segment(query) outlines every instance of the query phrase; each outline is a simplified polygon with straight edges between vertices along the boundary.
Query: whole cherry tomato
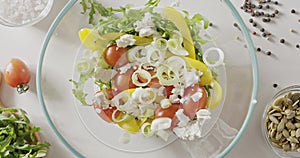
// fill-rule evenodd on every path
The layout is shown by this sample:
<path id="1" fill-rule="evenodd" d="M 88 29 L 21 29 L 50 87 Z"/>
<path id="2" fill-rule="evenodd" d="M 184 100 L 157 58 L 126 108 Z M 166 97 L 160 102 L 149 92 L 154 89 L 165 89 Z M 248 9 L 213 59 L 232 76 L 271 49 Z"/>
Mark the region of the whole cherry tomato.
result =
<path id="1" fill-rule="evenodd" d="M 128 49 L 126 48 L 119 47 L 116 45 L 112 45 L 108 47 L 107 47 L 105 51 L 104 52 L 104 58 L 106 62 L 110 65 L 114 67 L 120 67 L 128 63 L 128 59 L 127 55 Z"/>
<path id="2" fill-rule="evenodd" d="M 11 59 L 5 69 L 4 74 L 4 78 L 7 84 L 11 86 L 12 87 L 17 88 L 18 93 L 21 93 L 19 94 L 26 92 L 29 88 L 28 84 L 31 78 L 31 74 L 28 67 L 27 66 L 22 60 L 16 58 L 12 58 L 14 59 Z"/>
<path id="3" fill-rule="evenodd" d="M 207 94 L 205 89 L 198 84 L 195 84 L 189 87 L 185 88 L 184 92 L 184 96 L 182 97 L 186 98 L 186 100 L 183 104 L 184 113 L 191 119 L 193 119 L 196 115 L 197 111 L 198 111 L 201 109 L 205 108 L 207 101 Z M 202 97 L 198 100 L 195 102 L 192 98 L 192 96 L 196 93 L 200 91 L 202 93 Z"/>
<path id="4" fill-rule="evenodd" d="M 133 85 L 132 78 L 132 74 L 133 74 L 135 70 L 132 68 L 128 70 L 125 73 L 121 73 L 119 72 L 114 76 L 113 81 L 113 87 L 117 90 L 115 91 L 120 92 L 124 90 L 132 88 L 136 88 L 137 87 L 134 83 Z"/>

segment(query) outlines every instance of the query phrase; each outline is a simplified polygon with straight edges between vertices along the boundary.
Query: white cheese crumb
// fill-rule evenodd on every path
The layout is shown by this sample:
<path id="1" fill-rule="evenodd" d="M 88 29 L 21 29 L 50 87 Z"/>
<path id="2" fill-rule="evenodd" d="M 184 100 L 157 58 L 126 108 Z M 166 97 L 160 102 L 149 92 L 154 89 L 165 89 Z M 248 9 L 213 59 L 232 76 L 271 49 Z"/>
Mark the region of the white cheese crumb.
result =
<path id="1" fill-rule="evenodd" d="M 183 127 L 187 125 L 189 123 L 190 119 L 190 118 L 183 113 L 184 110 L 183 109 L 179 109 L 175 114 L 179 121 L 178 126 L 179 127 Z"/>
<path id="2" fill-rule="evenodd" d="M 192 95 L 191 98 L 193 101 L 193 102 L 197 102 L 201 99 L 203 94 L 202 91 L 198 91 Z"/>
<path id="3" fill-rule="evenodd" d="M 164 130 L 170 128 L 171 126 L 172 119 L 171 119 L 167 117 L 160 117 L 162 118 L 157 118 L 152 121 L 151 126 L 151 130 L 154 131 Z"/>
<path id="4" fill-rule="evenodd" d="M 202 109 L 197 112 L 197 120 L 190 121 L 187 125 L 183 127 L 179 127 L 179 126 L 174 128 L 173 131 L 178 137 L 184 140 L 194 140 L 194 139 L 202 137 L 201 133 L 203 125 L 206 120 L 211 118 L 211 113 L 206 109 Z"/>
<path id="5" fill-rule="evenodd" d="M 140 21 L 138 21 L 134 23 L 135 31 L 139 32 L 139 36 L 142 37 L 146 37 L 154 34 L 156 31 L 155 23 L 152 20 L 152 15 L 149 13 L 145 13 L 145 14 L 144 18 Z"/>
<path id="6" fill-rule="evenodd" d="M 135 41 L 136 41 L 133 37 L 133 35 L 129 35 L 127 34 L 120 37 L 120 38 L 116 40 L 116 43 L 118 47 L 122 47 L 124 48 L 128 46 L 134 45 Z"/>
<path id="7" fill-rule="evenodd" d="M 119 68 L 120 72 L 120 74 L 122 74 L 126 73 L 126 71 L 130 69 L 132 66 L 132 64 L 128 63 L 127 64 Z"/>
<path id="8" fill-rule="evenodd" d="M 96 93 L 94 96 L 94 103 L 97 105 L 101 105 L 103 109 L 107 109 L 109 107 L 110 103 L 111 102 L 107 99 L 106 98 L 103 92 L 98 92 L 100 93 Z"/>

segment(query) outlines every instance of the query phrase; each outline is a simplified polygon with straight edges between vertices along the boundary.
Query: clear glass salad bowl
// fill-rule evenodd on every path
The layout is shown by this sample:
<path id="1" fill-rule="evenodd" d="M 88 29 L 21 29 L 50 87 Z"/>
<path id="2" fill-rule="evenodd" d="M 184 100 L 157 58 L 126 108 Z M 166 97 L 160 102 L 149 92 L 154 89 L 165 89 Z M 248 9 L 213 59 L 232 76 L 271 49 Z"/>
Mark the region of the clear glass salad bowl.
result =
<path id="1" fill-rule="evenodd" d="M 240 16 L 232 4 L 230 0 L 218 1 L 220 0 L 182 2 L 170 0 L 162 1 L 158 4 L 158 8 L 163 8 L 169 6 L 173 6 L 179 11 L 187 11 L 190 15 L 199 13 L 209 20 L 209 27 L 204 32 L 200 32 L 200 36 L 209 39 L 209 43 L 202 46 L 203 52 L 216 48 L 225 54 L 223 62 L 219 67 L 215 68 L 213 74 L 218 76 L 217 80 L 222 89 L 222 98 L 216 108 L 211 110 L 211 118 L 203 126 L 201 138 L 190 140 L 183 140 L 172 134 L 167 141 L 158 140 L 156 137 L 147 139 L 137 134 L 132 136 L 129 143 L 120 143 L 119 139 L 124 133 L 121 129 L 105 122 L 97 116 L 93 107 L 82 106 L 80 102 L 76 100 L 72 93 L 74 86 L 70 80 L 74 80 L 78 79 L 78 73 L 75 72 L 76 62 L 79 60 L 84 47 L 78 36 L 79 31 L 83 28 L 93 28 L 88 24 L 89 16 L 82 14 L 82 2 L 75 0 L 70 0 L 54 21 L 48 32 L 43 44 L 38 65 L 37 76 L 37 87 L 39 100 L 50 125 L 54 132 L 67 148 L 77 157 L 121 157 L 179 157 L 225 157 L 236 144 L 247 127 L 251 117 L 256 102 L 257 88 L 257 66 L 255 52 L 250 36 L 245 25 Z M 124 7 L 130 4 L 137 8 L 143 7 L 148 1 L 134 0 L 124 1 L 111 1 L 101 0 L 102 6 L 117 8 L 121 6 Z M 217 58 L 221 59 L 220 55 L 209 57 L 209 61 L 213 60 Z M 91 85 L 90 89 L 94 93 L 94 87 Z M 154 3 L 159 1 L 149 1 Z"/>

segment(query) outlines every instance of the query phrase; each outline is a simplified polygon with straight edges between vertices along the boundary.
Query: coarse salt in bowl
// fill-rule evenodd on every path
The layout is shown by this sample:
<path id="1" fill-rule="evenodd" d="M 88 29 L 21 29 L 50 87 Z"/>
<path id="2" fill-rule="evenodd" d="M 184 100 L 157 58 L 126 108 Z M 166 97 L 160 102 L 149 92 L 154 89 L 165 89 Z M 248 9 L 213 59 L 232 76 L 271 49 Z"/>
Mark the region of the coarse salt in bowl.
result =
<path id="1" fill-rule="evenodd" d="M 14 1 L 8 0 L 0 0 L 0 24 L 5 25 L 3 26 L 13 27 L 30 26 L 35 24 L 47 16 L 51 9 L 53 4 L 53 0 L 12 0 Z"/>

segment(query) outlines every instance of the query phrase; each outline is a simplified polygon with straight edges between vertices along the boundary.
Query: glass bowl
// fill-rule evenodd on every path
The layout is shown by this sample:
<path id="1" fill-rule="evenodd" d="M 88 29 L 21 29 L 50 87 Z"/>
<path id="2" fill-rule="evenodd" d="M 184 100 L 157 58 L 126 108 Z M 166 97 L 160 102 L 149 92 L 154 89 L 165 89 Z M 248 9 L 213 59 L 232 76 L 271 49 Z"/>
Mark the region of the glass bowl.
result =
<path id="1" fill-rule="evenodd" d="M 26 1 L 18 0 L 14 1 L 6 0 L 1 0 L 0 3 L 0 24 L 6 26 L 11 27 L 15 27 L 30 26 L 36 24 L 48 15 L 51 9 L 53 4 L 53 0 L 24 0 Z"/>
<path id="2" fill-rule="evenodd" d="M 159 7 L 174 5 L 180 10 L 186 10 L 191 13 L 200 13 L 211 21 L 211 25 L 205 35 L 213 38 L 212 44 L 207 46 L 203 45 L 203 51 L 207 50 L 211 47 L 217 47 L 223 51 L 225 55 L 224 64 L 218 69 L 219 81 L 223 91 L 223 96 L 220 104 L 216 109 L 212 111 L 212 119 L 206 127 L 202 138 L 189 141 L 178 139 L 173 134 L 168 142 L 163 142 L 156 139 L 146 140 L 134 136 L 129 144 L 122 144 L 118 143 L 119 136 L 122 135 L 122 131 L 100 121 L 93 108 L 88 108 L 81 105 L 73 96 L 72 91 L 73 85 L 68 81 L 77 77 L 74 71 L 74 64 L 80 57 L 80 53 L 83 48 L 78 36 L 78 31 L 85 27 L 92 27 L 88 25 L 88 15 L 81 15 L 82 9 L 79 1 L 74 0 L 70 0 L 54 21 L 48 32 L 41 50 L 37 73 L 37 88 L 39 100 L 50 125 L 54 132 L 65 145 L 69 149 L 78 157 L 96 157 L 100 155 L 104 157 L 146 157 L 210 157 L 224 157 L 233 148 L 240 138 L 247 127 L 256 103 L 257 87 L 257 66 L 255 52 L 252 41 L 245 25 L 238 13 L 229 0 L 193 1 L 182 3 L 178 5 L 171 0 L 159 2 Z M 105 6 L 117 7 L 132 3 L 136 7 L 144 6 L 147 1 L 136 0 L 122 1 L 108 1 L 104 0 L 100 2 Z"/>
<path id="3" fill-rule="evenodd" d="M 300 85 L 294 85 L 285 88 L 276 93 L 270 102 L 266 107 L 263 114 L 262 121 L 262 131 L 265 139 L 272 150 L 280 157 L 295 158 L 300 156 L 300 153 L 298 149 L 300 144 L 297 141 L 299 142 L 300 130 L 297 131 L 298 128 L 300 128 L 300 121 L 296 118 L 300 113 L 300 109 L 298 103 L 300 99 Z M 293 138 L 295 138 L 296 142 L 294 142 Z"/>

